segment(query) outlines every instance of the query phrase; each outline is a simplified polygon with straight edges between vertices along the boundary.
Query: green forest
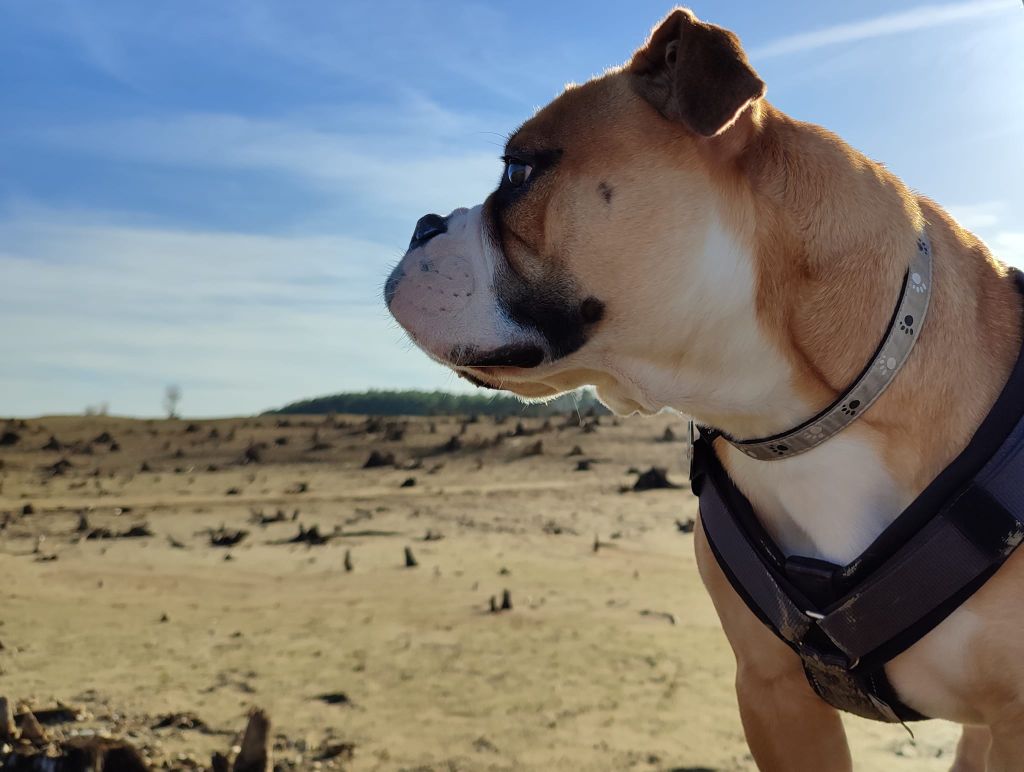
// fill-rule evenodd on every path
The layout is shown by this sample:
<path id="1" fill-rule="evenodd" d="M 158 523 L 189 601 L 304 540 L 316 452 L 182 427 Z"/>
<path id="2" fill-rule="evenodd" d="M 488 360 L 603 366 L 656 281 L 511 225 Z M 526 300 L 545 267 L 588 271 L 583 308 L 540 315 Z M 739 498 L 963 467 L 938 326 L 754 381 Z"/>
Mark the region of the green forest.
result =
<path id="1" fill-rule="evenodd" d="M 577 411 L 583 413 L 592 409 L 599 413 L 609 413 L 591 390 L 584 389 L 564 395 L 545 403 L 528 404 L 509 394 L 457 394 L 441 391 L 399 390 L 371 390 L 360 392 L 348 392 L 302 400 L 268 412 L 270 414 L 354 414 L 387 416 L 400 415 L 423 416 L 473 414 L 503 416 L 544 416 Z"/>

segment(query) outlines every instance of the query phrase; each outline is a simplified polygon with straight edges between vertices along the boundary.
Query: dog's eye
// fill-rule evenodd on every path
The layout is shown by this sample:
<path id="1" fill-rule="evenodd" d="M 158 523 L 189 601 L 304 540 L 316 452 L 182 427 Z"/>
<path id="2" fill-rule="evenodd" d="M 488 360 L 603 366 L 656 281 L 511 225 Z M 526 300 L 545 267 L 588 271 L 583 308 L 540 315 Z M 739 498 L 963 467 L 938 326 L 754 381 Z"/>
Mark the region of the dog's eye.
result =
<path id="1" fill-rule="evenodd" d="M 533 171 L 533 166 L 511 159 L 506 162 L 506 177 L 509 183 L 514 187 L 518 187 L 526 183 L 530 177 Z"/>

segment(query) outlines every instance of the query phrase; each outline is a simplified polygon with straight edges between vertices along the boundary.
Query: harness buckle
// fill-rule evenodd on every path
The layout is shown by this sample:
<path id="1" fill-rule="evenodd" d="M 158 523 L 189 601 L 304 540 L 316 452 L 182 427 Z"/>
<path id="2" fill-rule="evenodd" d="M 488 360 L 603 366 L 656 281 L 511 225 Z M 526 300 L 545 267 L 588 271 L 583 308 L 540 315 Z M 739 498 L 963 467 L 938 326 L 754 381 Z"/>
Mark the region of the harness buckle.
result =
<path id="1" fill-rule="evenodd" d="M 852 660 L 842 652 L 824 652 L 817 648 L 804 642 L 798 642 L 796 646 L 798 655 L 805 661 L 809 660 L 822 667 L 831 670 L 838 670 L 844 672 L 848 672 L 856 668 L 859 663 L 859 658 Z"/>

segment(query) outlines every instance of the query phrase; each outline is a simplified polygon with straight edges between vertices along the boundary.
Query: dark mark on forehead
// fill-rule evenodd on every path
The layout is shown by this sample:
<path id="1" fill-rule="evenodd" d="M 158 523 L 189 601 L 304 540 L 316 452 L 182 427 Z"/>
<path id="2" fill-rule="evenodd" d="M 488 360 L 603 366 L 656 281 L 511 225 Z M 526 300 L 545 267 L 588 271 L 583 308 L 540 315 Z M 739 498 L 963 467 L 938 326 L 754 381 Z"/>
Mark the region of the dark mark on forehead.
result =
<path id="1" fill-rule="evenodd" d="M 606 182 L 602 181 L 598 186 L 598 190 L 604 199 L 606 203 L 611 203 L 612 198 L 615 190 Z"/>

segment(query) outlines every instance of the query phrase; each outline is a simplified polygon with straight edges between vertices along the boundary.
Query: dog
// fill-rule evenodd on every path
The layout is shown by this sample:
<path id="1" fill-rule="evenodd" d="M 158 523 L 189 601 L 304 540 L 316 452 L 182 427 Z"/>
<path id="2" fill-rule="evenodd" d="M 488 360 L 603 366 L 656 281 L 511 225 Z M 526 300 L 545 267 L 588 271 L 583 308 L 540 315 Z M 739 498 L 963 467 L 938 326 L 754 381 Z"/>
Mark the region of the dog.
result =
<path id="1" fill-rule="evenodd" d="M 572 85 L 514 132 L 506 144 L 501 184 L 480 206 L 419 219 L 407 253 L 386 282 L 384 294 L 391 313 L 422 351 L 476 385 L 541 400 L 589 384 L 616 414 L 653 414 L 669 407 L 727 435 L 714 440 L 714 454 L 781 552 L 844 565 L 861 554 L 966 446 L 999 397 L 1021 350 L 1024 309 L 1012 272 L 937 204 L 910 191 L 898 178 L 824 129 L 790 118 L 765 100 L 766 90 L 734 34 L 675 8 L 626 64 L 581 85 Z M 1012 552 L 988 580 L 918 641 L 883 666 L 899 700 L 921 715 L 963 724 L 953 770 L 1024 771 L 1024 552 Z M 694 536 L 699 569 L 737 660 L 736 688 L 745 735 L 758 767 L 765 770 L 850 770 L 853 765 L 839 713 L 812 688 L 798 655 L 751 611 L 713 553 L 705 526 L 699 522 Z M 893 324 L 893 301 L 908 278 L 909 246 L 927 234 L 933 271 L 928 315 L 907 358 L 882 395 L 843 430 L 804 453 L 777 460 L 752 459 L 726 439 L 771 436 L 795 427 L 834 402 L 874 358 L 879 340 Z"/>

